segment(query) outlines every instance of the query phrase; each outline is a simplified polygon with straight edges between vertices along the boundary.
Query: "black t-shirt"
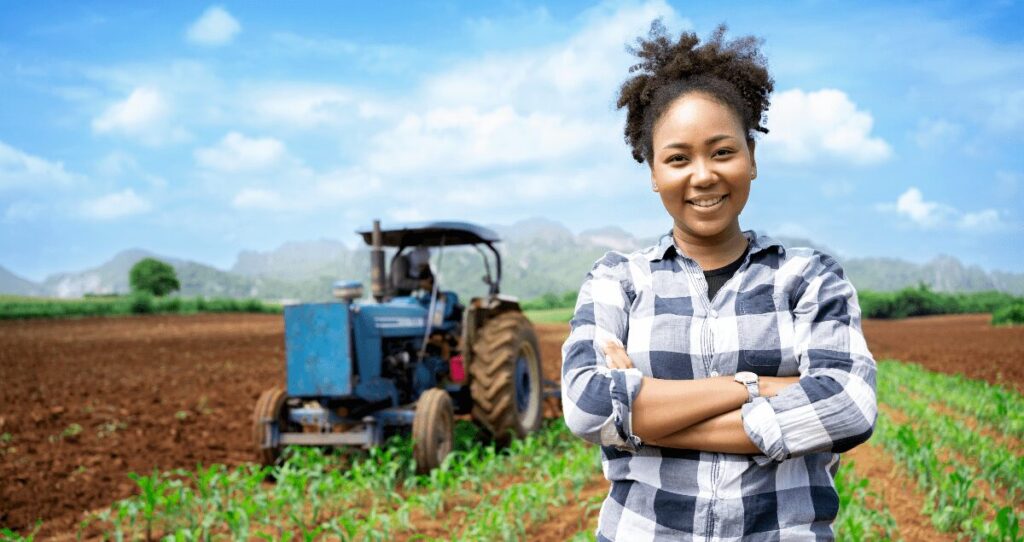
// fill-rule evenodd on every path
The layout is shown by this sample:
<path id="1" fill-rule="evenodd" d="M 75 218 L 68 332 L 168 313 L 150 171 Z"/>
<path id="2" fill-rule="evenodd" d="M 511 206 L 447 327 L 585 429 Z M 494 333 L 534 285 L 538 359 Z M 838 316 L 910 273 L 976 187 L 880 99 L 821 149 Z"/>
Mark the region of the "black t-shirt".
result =
<path id="1" fill-rule="evenodd" d="M 733 262 L 724 267 L 716 269 L 704 271 L 704 275 L 708 286 L 708 299 L 713 299 L 715 295 L 719 290 L 735 273 L 742 264 L 749 250 L 749 242 L 747 247 L 741 255 Z"/>

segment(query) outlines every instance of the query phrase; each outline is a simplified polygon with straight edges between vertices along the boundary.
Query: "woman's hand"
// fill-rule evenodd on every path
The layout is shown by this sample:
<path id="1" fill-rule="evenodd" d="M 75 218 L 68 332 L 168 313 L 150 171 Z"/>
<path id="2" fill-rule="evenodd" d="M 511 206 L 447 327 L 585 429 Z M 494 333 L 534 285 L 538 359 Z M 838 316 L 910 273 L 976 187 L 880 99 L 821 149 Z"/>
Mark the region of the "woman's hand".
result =
<path id="1" fill-rule="evenodd" d="M 626 369 L 634 367 L 632 362 L 622 345 L 610 340 L 605 345 L 603 349 L 608 367 L 615 369 Z"/>

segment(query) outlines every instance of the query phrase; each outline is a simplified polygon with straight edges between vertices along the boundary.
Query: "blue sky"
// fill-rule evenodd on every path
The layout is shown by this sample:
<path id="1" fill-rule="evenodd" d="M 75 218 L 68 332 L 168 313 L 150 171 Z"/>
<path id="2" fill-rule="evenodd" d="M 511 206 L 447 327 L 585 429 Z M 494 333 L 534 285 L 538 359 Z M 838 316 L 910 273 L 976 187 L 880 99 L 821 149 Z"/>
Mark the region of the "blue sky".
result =
<path id="1" fill-rule="evenodd" d="M 30 279 L 99 264 L 120 250 L 135 246 L 228 268 L 241 249 L 269 250 L 286 241 L 329 238 L 356 243 L 352 231 L 379 216 L 385 221 L 447 218 L 506 224 L 535 215 L 555 219 L 575 231 L 615 224 L 641 237 L 666 231 L 672 224 L 649 184 L 646 166 L 634 163 L 622 139 L 622 113 L 614 109 L 615 94 L 632 60 L 623 47 L 660 16 L 671 31 L 694 30 L 703 37 L 722 21 L 733 35 L 761 35 L 776 89 L 768 116 L 769 135 L 758 141 L 759 176 L 740 222 L 744 228 L 811 238 L 845 256 L 891 256 L 921 262 L 943 252 L 988 269 L 1023 271 L 1024 121 L 1024 7 L 1014 2 L 842 3 L 810 1 L 777 3 L 433 3 L 221 3 L 5 3 L 0 33 L 0 265 Z"/>

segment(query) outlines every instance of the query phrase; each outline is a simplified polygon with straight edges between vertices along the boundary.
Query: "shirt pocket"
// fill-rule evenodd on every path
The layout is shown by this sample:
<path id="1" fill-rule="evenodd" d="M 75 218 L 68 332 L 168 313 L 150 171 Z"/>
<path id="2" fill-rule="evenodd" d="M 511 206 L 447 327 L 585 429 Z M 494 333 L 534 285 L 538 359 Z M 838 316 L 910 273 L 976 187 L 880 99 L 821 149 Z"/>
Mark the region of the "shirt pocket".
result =
<path id="1" fill-rule="evenodd" d="M 780 304 L 777 296 L 771 291 L 771 287 L 767 285 L 754 295 L 746 295 L 738 302 L 738 317 L 742 319 L 739 332 L 744 335 L 740 340 L 741 345 L 737 370 L 749 370 L 763 376 L 774 376 L 787 366 L 782 345 L 781 335 L 792 330 L 792 323 L 785 313 L 779 311 Z M 790 326 L 781 331 L 780 326 Z"/>

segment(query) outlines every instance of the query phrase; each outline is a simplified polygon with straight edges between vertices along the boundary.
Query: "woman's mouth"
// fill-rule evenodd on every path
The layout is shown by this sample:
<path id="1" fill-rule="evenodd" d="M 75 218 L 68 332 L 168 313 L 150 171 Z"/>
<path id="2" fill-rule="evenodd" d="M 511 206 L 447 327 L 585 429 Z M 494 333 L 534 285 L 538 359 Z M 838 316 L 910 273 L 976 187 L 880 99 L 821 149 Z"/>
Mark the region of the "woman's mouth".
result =
<path id="1" fill-rule="evenodd" d="M 687 200 L 687 203 L 692 206 L 705 210 L 710 210 L 719 207 L 728 197 L 728 195 L 721 195 L 723 196 L 699 198 Z"/>

